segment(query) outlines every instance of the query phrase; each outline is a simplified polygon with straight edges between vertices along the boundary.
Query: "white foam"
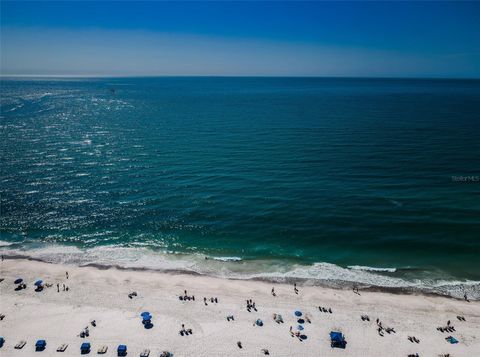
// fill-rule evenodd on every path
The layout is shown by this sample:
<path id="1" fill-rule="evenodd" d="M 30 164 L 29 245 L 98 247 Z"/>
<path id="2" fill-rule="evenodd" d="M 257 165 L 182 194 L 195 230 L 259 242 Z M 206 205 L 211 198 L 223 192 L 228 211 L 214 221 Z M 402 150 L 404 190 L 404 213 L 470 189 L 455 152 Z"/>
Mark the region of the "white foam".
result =
<path id="1" fill-rule="evenodd" d="M 377 274 L 381 272 L 393 273 L 395 268 L 381 268 L 358 266 L 353 265 L 345 268 L 331 263 L 316 263 L 309 265 L 294 264 L 283 260 L 243 260 L 239 257 L 209 257 L 205 260 L 205 255 L 200 253 L 186 254 L 163 250 L 153 250 L 145 246 L 127 247 L 105 246 L 83 249 L 77 247 L 52 244 L 34 248 L 24 249 L 9 249 L 12 243 L 0 241 L 0 251 L 6 255 L 23 255 L 49 262 L 56 263 L 82 265 L 92 264 L 104 266 L 119 266 L 125 268 L 141 268 L 165 271 L 173 270 L 198 273 L 218 277 L 242 279 L 262 279 L 278 281 L 301 279 L 311 285 L 326 284 L 332 286 L 352 286 L 358 284 L 365 286 L 388 288 L 400 288 L 438 293 L 461 298 L 466 290 L 470 299 L 480 299 L 480 281 L 428 280 L 408 280 L 386 274 Z"/>
<path id="2" fill-rule="evenodd" d="M 395 268 L 390 268 L 374 267 L 364 266 L 355 265 L 351 266 L 348 266 L 349 269 L 358 270 L 368 271 L 379 272 L 388 272 L 392 273 L 396 272 L 397 269 Z"/>
<path id="3" fill-rule="evenodd" d="M 229 262 L 242 261 L 242 258 L 238 257 L 210 257 L 207 259 L 211 259 L 220 261 Z"/>

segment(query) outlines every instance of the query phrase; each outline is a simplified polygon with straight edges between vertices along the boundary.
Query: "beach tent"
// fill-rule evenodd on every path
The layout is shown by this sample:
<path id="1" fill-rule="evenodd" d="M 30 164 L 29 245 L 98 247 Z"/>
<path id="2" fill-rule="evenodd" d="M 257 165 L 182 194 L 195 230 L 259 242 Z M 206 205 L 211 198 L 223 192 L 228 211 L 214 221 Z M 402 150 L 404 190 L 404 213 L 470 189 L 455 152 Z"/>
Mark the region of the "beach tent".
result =
<path id="1" fill-rule="evenodd" d="M 336 332 L 332 331 L 331 333 L 330 331 L 331 347 L 334 348 L 343 348 L 343 350 L 346 346 L 346 342 L 342 333 L 340 332 Z"/>
<path id="2" fill-rule="evenodd" d="M 446 341 L 450 343 L 451 344 L 457 344 L 459 341 L 457 339 L 452 336 L 448 336 L 446 339 Z"/>
<path id="3" fill-rule="evenodd" d="M 125 345 L 119 345 L 117 349 L 117 352 L 118 356 L 125 356 L 127 353 L 127 346 Z"/>
<path id="4" fill-rule="evenodd" d="M 24 281 L 23 280 L 22 278 L 19 278 L 15 280 L 14 283 L 15 284 L 20 284 Z"/>
<path id="5" fill-rule="evenodd" d="M 88 354 L 90 352 L 91 348 L 91 344 L 89 342 L 85 342 L 83 343 L 82 343 L 80 348 L 81 354 Z"/>
<path id="6" fill-rule="evenodd" d="M 41 351 L 45 349 L 46 347 L 46 341 L 44 340 L 37 340 L 36 345 L 35 343 L 36 351 Z"/>

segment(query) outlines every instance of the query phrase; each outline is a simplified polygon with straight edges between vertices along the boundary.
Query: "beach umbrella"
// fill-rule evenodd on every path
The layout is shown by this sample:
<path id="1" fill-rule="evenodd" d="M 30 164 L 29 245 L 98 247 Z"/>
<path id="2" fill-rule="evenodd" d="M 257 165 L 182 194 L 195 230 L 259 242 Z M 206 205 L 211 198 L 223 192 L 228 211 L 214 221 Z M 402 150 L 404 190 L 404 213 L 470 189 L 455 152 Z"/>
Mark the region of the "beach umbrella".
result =
<path id="1" fill-rule="evenodd" d="M 296 321 L 300 324 L 304 324 L 305 322 L 305 320 L 303 319 L 299 319 Z"/>
<path id="2" fill-rule="evenodd" d="M 143 312 L 139 315 L 142 317 L 146 316 L 150 316 L 151 315 L 150 312 L 146 311 L 144 312 Z"/>
<path id="3" fill-rule="evenodd" d="M 297 311 L 296 310 L 294 314 L 296 315 L 294 316 L 301 317 L 302 316 L 302 312 L 298 310 Z"/>
<path id="4" fill-rule="evenodd" d="M 42 280 L 38 280 L 33 284 L 36 286 L 41 286 L 43 282 Z"/>
<path id="5" fill-rule="evenodd" d="M 306 340 L 307 338 L 307 336 L 305 335 L 300 335 L 300 339 L 302 340 Z"/>
<path id="6" fill-rule="evenodd" d="M 305 329 L 304 328 L 302 325 L 298 325 L 297 328 L 300 332 L 301 331 Z"/>
<path id="7" fill-rule="evenodd" d="M 20 284 L 24 281 L 23 280 L 22 278 L 19 278 L 15 280 L 14 283 L 15 284 Z"/>
<path id="8" fill-rule="evenodd" d="M 152 317 L 151 315 L 144 315 L 142 316 L 143 320 L 144 321 L 150 321 Z"/>

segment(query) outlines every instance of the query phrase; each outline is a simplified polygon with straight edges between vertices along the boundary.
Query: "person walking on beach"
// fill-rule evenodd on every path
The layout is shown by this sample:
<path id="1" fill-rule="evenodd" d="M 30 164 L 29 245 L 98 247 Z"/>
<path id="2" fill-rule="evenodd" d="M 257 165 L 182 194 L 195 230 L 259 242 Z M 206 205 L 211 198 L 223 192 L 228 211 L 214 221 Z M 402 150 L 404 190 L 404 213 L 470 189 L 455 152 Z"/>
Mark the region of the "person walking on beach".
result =
<path id="1" fill-rule="evenodd" d="M 59 289 L 59 283 L 57 283 L 57 294 L 60 290 Z"/>
<path id="2" fill-rule="evenodd" d="M 66 279 L 70 278 L 69 277 L 68 271 L 66 271 Z"/>
<path id="3" fill-rule="evenodd" d="M 298 290 L 295 282 L 294 285 L 294 290 L 295 294 L 298 294 Z"/>
<path id="4" fill-rule="evenodd" d="M 65 291 L 65 284 L 61 284 L 63 285 L 63 291 Z"/>
<path id="5" fill-rule="evenodd" d="M 274 288 L 273 286 L 271 292 L 272 296 L 276 297 L 274 296 L 276 296 L 274 289 Z"/>

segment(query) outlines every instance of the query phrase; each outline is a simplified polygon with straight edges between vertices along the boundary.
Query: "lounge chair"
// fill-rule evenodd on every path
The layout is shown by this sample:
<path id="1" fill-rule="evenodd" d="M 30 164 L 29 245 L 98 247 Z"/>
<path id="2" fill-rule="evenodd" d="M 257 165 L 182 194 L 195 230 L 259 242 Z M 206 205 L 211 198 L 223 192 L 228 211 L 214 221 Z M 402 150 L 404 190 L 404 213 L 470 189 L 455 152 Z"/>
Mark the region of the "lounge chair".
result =
<path id="1" fill-rule="evenodd" d="M 26 341 L 22 340 L 21 341 L 17 343 L 14 347 L 16 349 L 21 349 L 26 345 Z"/>
<path id="2" fill-rule="evenodd" d="M 150 353 L 150 350 L 149 349 L 145 349 L 140 353 L 140 357 L 148 357 Z"/>
<path id="3" fill-rule="evenodd" d="M 342 333 L 340 332 L 336 332 L 332 331 L 330 332 L 331 346 L 333 348 L 340 348 L 345 349 L 347 343 Z"/>
<path id="4" fill-rule="evenodd" d="M 117 355 L 120 356 L 126 356 L 127 354 L 127 346 L 125 345 L 119 345 L 117 349 Z"/>
<path id="5" fill-rule="evenodd" d="M 100 347 L 97 352 L 99 354 L 105 354 L 107 352 L 108 348 L 108 347 L 104 345 Z"/>
<path id="6" fill-rule="evenodd" d="M 46 347 L 46 341 L 44 340 L 37 340 L 36 344 L 35 345 L 36 351 L 43 351 Z"/>
<path id="7" fill-rule="evenodd" d="M 82 343 L 80 348 L 81 354 L 86 354 L 90 353 L 91 348 L 91 344 L 89 342 L 85 342 L 83 343 Z"/>
<path id="8" fill-rule="evenodd" d="M 67 349 L 68 345 L 69 344 L 63 344 L 59 346 L 56 351 L 59 352 L 63 352 Z"/>

